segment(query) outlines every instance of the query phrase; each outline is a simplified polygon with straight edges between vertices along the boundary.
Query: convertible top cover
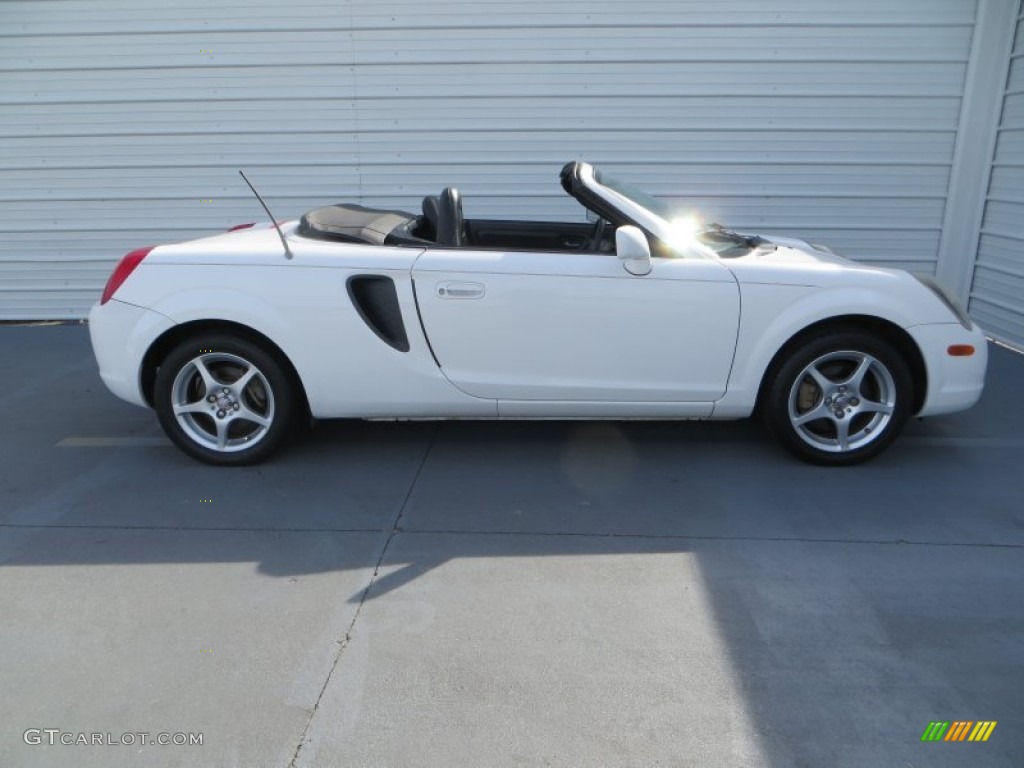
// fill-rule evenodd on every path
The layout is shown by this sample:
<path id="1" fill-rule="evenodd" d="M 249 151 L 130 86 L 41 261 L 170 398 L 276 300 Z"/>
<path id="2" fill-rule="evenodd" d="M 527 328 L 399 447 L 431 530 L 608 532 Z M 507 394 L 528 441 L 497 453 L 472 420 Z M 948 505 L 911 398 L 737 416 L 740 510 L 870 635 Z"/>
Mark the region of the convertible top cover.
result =
<path id="1" fill-rule="evenodd" d="M 354 204 L 339 204 L 312 210 L 301 217 L 298 229 L 299 235 L 307 237 L 335 241 L 381 245 L 399 228 L 408 229 L 417 218 L 414 214 L 397 210 L 374 209 Z"/>

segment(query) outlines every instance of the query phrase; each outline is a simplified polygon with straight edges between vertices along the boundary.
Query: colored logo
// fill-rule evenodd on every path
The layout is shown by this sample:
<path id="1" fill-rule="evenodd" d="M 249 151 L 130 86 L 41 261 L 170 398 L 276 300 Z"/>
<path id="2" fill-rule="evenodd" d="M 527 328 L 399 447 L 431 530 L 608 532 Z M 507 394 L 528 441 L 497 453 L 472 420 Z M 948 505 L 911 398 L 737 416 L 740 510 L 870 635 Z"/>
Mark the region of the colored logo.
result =
<path id="1" fill-rule="evenodd" d="M 988 741 L 998 721 L 932 721 L 928 725 L 921 737 L 921 741 Z"/>

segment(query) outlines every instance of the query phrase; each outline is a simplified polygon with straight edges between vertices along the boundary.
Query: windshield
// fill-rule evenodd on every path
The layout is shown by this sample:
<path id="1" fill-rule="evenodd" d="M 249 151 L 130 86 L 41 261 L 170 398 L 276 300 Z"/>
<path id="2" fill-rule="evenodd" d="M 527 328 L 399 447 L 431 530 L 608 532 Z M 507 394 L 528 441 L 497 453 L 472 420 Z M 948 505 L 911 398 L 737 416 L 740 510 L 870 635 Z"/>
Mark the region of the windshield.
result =
<path id="1" fill-rule="evenodd" d="M 667 203 L 650 195 L 634 185 L 615 178 L 595 169 L 594 176 L 597 182 L 634 202 L 668 222 L 672 220 L 676 215 Z"/>
<path id="2" fill-rule="evenodd" d="M 756 236 L 745 236 L 725 229 L 717 224 L 706 225 L 699 213 L 679 207 L 674 207 L 665 201 L 654 197 L 636 186 L 607 175 L 595 168 L 594 177 L 598 183 L 624 197 L 665 221 L 670 227 L 679 231 L 679 241 L 665 244 L 678 255 L 684 255 L 688 241 L 695 239 L 721 257 L 733 257 L 745 254 L 755 247 L 768 241 Z"/>

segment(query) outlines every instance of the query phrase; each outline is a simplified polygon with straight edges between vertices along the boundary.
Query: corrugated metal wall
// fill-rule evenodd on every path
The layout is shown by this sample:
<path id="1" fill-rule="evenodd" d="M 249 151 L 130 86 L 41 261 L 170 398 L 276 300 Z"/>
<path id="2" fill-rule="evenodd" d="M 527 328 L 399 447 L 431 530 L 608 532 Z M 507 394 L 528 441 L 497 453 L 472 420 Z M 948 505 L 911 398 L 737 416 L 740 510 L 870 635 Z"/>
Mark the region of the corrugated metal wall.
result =
<path id="1" fill-rule="evenodd" d="M 445 2 L 221 0 L 180 0 L 167 6 L 120 0 L 7 1 L 0 9 L 0 318 L 80 316 L 94 299 L 115 259 L 137 245 L 193 237 L 261 216 L 234 169 L 246 168 L 279 217 L 291 217 L 324 202 L 351 199 L 415 209 L 423 195 L 455 183 L 463 192 L 467 216 L 582 218 L 558 188 L 556 174 L 566 159 L 585 158 L 739 229 L 790 233 L 828 243 L 856 258 L 925 270 L 934 269 L 975 14 L 975 0 L 635 0 L 482 0 Z"/>
<path id="2" fill-rule="evenodd" d="M 970 296 L 969 308 L 972 315 L 992 334 L 1024 348 L 1024 13 L 1018 22 L 1000 123 Z"/>

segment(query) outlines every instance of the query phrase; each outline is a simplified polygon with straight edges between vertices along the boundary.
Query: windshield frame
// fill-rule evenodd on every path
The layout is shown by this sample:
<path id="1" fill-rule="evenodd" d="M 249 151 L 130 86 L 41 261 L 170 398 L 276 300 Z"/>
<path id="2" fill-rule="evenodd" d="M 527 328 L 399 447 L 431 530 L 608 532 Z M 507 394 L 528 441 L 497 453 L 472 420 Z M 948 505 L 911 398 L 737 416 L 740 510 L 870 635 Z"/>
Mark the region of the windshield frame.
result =
<path id="1" fill-rule="evenodd" d="M 671 216 L 671 210 L 667 203 L 656 198 L 634 185 L 620 180 L 585 162 L 576 162 L 567 166 L 568 175 L 573 183 L 565 186 L 580 204 L 612 222 L 615 226 L 621 226 L 623 222 L 635 225 L 657 240 L 672 253 L 681 258 L 718 259 L 716 251 L 693 236 L 686 238 L 686 243 L 680 243 L 679 225 L 665 216 Z"/>

